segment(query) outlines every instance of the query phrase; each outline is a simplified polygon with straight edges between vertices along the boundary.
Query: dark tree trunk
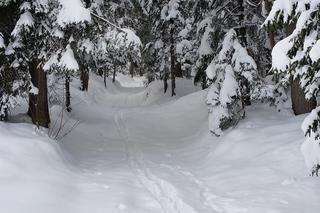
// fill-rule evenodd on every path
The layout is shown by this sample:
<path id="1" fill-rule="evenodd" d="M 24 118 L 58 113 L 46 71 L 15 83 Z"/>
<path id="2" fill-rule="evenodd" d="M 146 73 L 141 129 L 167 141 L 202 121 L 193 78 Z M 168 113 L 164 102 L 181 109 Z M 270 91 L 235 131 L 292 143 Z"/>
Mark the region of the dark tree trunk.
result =
<path id="1" fill-rule="evenodd" d="M 66 74 L 65 79 L 65 89 L 66 95 L 65 93 L 66 99 L 66 110 L 69 112 L 71 112 L 72 108 L 71 107 L 71 100 L 70 85 L 70 75 L 68 74 Z"/>
<path id="2" fill-rule="evenodd" d="M 182 70 L 182 66 L 180 62 L 179 61 L 176 65 L 175 69 L 175 73 L 176 77 L 182 78 L 183 76 Z"/>
<path id="3" fill-rule="evenodd" d="M 113 78 L 112 82 L 114 83 L 116 79 L 116 66 L 114 66 L 113 74 Z"/>
<path id="4" fill-rule="evenodd" d="M 132 79 L 134 76 L 134 64 L 131 58 L 130 57 L 129 71 L 129 72 L 131 76 Z"/>
<path id="5" fill-rule="evenodd" d="M 29 105 L 28 114 L 32 119 L 33 123 L 39 127 L 43 127 L 48 128 L 50 123 L 50 118 L 48 104 L 47 83 L 47 79 L 46 74 L 42 68 L 37 60 L 34 60 L 30 63 L 29 68 L 29 72 L 31 77 L 31 81 L 34 86 L 38 88 L 38 94 L 33 94 L 29 93 Z"/>
<path id="6" fill-rule="evenodd" d="M 292 108 L 296 116 L 297 115 L 304 114 L 310 112 L 316 107 L 317 103 L 315 98 L 308 100 L 305 97 L 304 89 L 302 88 L 301 87 L 299 83 L 300 79 L 298 78 L 291 80 L 291 94 L 292 104 Z M 286 32 L 287 36 L 288 36 L 293 32 L 295 28 L 295 24 L 292 24 L 287 27 Z"/>
<path id="7" fill-rule="evenodd" d="M 166 93 L 168 89 L 168 74 L 169 73 L 165 72 L 163 77 L 164 87 L 164 93 Z"/>
<path id="8" fill-rule="evenodd" d="M 301 87 L 299 83 L 299 79 L 296 79 L 292 81 L 291 86 L 291 94 L 292 104 L 292 108 L 296 116 L 297 115 L 304 114 L 310 112 L 316 107 L 317 103 L 315 98 L 308 100 L 305 97 L 304 91 Z"/>
<path id="9" fill-rule="evenodd" d="M 171 95 L 173 96 L 177 95 L 175 93 L 176 82 L 175 81 L 175 54 L 174 37 L 174 28 L 172 27 L 170 34 L 170 39 L 171 43 L 170 50 L 171 68 Z"/>
<path id="10" fill-rule="evenodd" d="M 89 72 L 87 71 L 81 71 L 80 79 L 81 81 L 81 90 L 84 91 L 88 91 L 89 81 Z"/>
<path id="11" fill-rule="evenodd" d="M 268 34 L 270 45 L 270 46 L 272 50 L 275 45 L 275 38 L 274 33 L 273 31 L 269 31 Z M 272 2 L 268 1 L 270 0 L 265 0 L 265 8 L 268 13 L 271 11 L 272 7 Z"/>
<path id="12" fill-rule="evenodd" d="M 107 72 L 105 69 L 103 73 L 104 79 L 104 85 L 106 89 L 107 87 L 107 79 L 108 75 L 107 77 Z"/>

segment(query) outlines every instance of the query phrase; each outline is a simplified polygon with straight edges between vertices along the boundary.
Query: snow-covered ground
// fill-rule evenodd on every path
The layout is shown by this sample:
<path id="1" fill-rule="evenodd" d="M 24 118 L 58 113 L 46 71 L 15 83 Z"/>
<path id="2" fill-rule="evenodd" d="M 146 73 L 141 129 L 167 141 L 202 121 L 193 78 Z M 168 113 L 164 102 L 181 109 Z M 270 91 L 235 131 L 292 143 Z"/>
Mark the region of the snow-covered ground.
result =
<path id="1" fill-rule="evenodd" d="M 249 109 L 245 120 L 219 138 L 210 135 L 207 122 L 207 108 L 205 104 L 206 91 L 201 91 L 193 86 L 191 80 L 177 80 L 177 97 L 163 94 L 161 82 L 154 82 L 147 88 L 142 88 L 142 79 L 137 78 L 133 80 L 119 75 L 119 83 L 113 84 L 109 82 L 106 90 L 101 78 L 92 78 L 88 94 L 84 94 L 76 89 L 72 91 L 74 96 L 72 113 L 61 118 L 58 107 L 51 109 L 54 123 L 67 123 L 58 134 L 54 130 L 49 134 L 62 136 L 74 126 L 75 128 L 58 142 L 48 139 L 45 133 L 34 129 L 31 125 L 0 123 L 0 212 L 9 213 L 115 213 L 119 212 L 138 213 L 208 213 L 214 212 L 233 213 L 241 212 L 256 213 L 318 213 L 320 209 L 320 179 L 308 177 L 300 147 L 304 139 L 300 126 L 304 116 L 297 117 L 279 113 L 267 106 L 256 106 Z M 135 88 L 126 88 L 120 85 L 129 86 Z"/>

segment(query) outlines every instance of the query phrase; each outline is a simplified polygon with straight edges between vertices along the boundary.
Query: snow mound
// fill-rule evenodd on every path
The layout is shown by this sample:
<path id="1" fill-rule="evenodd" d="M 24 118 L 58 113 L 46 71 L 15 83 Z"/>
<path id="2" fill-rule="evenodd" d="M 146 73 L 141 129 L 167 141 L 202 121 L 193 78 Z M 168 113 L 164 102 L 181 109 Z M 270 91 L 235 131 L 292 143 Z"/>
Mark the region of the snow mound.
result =
<path id="1" fill-rule="evenodd" d="M 58 211 L 46 207 L 55 205 L 59 203 L 65 207 L 62 208 L 68 208 L 68 201 L 64 200 L 63 195 L 66 190 L 74 191 L 69 181 L 71 177 L 70 173 L 61 157 L 59 148 L 56 143 L 48 138 L 45 133 L 34 129 L 33 125 L 21 124 L 10 124 L 0 122 L 0 189 L 1 211 L 14 213 L 23 212 L 34 212 L 32 213 L 48 212 L 52 213 Z"/>

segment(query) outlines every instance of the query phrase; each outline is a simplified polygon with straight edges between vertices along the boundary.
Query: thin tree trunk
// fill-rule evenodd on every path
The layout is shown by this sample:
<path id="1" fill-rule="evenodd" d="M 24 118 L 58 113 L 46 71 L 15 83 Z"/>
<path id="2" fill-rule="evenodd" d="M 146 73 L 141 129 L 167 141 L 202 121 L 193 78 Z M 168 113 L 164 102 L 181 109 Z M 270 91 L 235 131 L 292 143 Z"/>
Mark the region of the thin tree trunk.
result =
<path id="1" fill-rule="evenodd" d="M 104 85 L 106 89 L 107 87 L 107 72 L 105 69 L 103 73 L 104 79 Z"/>
<path id="2" fill-rule="evenodd" d="M 116 66 L 114 66 L 113 74 L 113 78 L 112 82 L 114 83 L 116 79 Z"/>
<path id="3" fill-rule="evenodd" d="M 65 93 L 66 99 L 66 110 L 69 112 L 71 112 L 71 101 L 70 86 L 70 75 L 68 74 L 66 74 L 65 79 L 65 89 L 66 95 Z"/>
<path id="4" fill-rule="evenodd" d="M 129 68 L 129 72 L 131 76 L 132 79 L 134 76 L 134 64 L 132 59 L 130 58 Z"/>
<path id="5" fill-rule="evenodd" d="M 163 77 L 164 87 L 164 93 L 166 93 L 168 88 L 168 74 L 166 70 Z"/>
<path id="6" fill-rule="evenodd" d="M 89 81 L 89 72 L 87 71 L 82 70 L 80 75 L 81 85 L 81 90 L 84 91 L 88 91 Z"/>
<path id="7" fill-rule="evenodd" d="M 170 34 L 171 43 L 170 50 L 171 67 L 171 95 L 174 96 L 176 95 L 175 90 L 176 85 L 175 78 L 175 50 L 173 34 L 174 34 L 174 28 L 172 27 Z"/>
<path id="8" fill-rule="evenodd" d="M 29 93 L 29 105 L 28 114 L 32 119 L 33 123 L 39 127 L 43 127 L 48 128 L 50 123 L 50 117 L 49 113 L 48 100 L 47 79 L 46 74 L 42 68 L 37 60 L 33 60 L 30 64 L 29 69 L 32 84 L 36 87 L 38 88 L 38 94 L 35 94 Z"/>

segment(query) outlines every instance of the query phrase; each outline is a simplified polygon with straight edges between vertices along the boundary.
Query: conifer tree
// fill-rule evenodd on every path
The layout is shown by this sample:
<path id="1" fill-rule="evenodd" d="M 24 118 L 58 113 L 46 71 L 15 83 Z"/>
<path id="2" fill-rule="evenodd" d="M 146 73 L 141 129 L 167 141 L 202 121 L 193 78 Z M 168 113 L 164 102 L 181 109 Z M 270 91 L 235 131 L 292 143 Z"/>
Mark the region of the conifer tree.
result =
<path id="1" fill-rule="evenodd" d="M 218 55 L 213 60 L 206 70 L 207 75 L 211 84 L 207 98 L 207 103 L 209 106 L 209 127 L 212 133 L 218 136 L 222 135 L 222 131 L 238 123 L 245 115 L 244 107 L 246 98 L 253 99 L 257 96 L 253 91 L 259 92 L 259 80 L 257 74 L 257 66 L 253 58 L 248 55 L 247 51 L 240 43 L 237 37 L 237 33 L 233 30 L 231 30 L 226 34 Z M 251 88 L 248 90 L 248 86 Z"/>
<path id="2" fill-rule="evenodd" d="M 320 21 L 320 1 L 316 0 L 310 0 L 306 1 L 287 1 L 285 5 L 280 1 L 275 1 L 272 9 L 265 23 L 265 27 L 271 29 L 279 27 L 286 28 L 292 28 L 292 33 L 275 45 L 272 54 L 273 58 L 272 65 L 272 70 L 278 79 L 280 86 L 285 87 L 292 86 L 292 90 L 299 93 L 292 94 L 293 104 L 293 108 L 296 114 L 309 111 L 317 105 L 315 99 L 319 94 L 319 85 L 320 43 L 319 31 Z M 319 125 L 319 108 L 316 108 L 306 119 L 302 127 L 307 139 L 303 146 L 303 151 L 310 174 L 315 175 L 319 175 L 320 164 Z"/>

